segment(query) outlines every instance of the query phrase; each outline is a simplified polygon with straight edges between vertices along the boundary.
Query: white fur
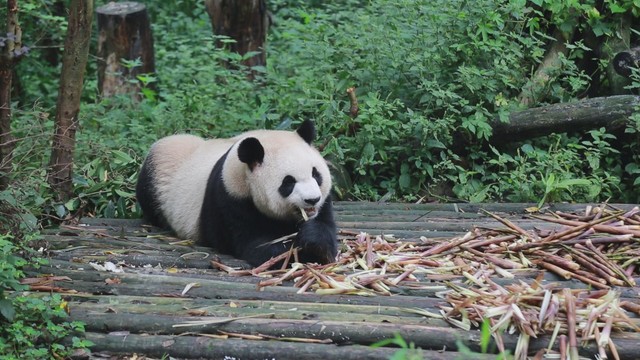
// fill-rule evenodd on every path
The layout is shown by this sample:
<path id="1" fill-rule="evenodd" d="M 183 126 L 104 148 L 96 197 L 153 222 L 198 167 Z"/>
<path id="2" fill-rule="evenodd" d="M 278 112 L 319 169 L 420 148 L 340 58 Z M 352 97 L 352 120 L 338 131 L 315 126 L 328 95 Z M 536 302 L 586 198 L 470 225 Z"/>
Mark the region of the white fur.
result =
<path id="1" fill-rule="evenodd" d="M 318 151 L 305 142 L 297 133 L 288 131 L 258 130 L 242 134 L 230 139 L 214 139 L 206 141 L 198 137 L 190 135 L 176 135 L 163 138 L 153 145 L 150 151 L 153 161 L 155 185 L 160 195 L 161 209 L 170 225 L 176 232 L 179 237 L 198 240 L 198 223 L 208 178 L 214 166 L 227 150 L 232 147 L 223 167 L 223 183 L 228 193 L 235 198 L 244 198 L 251 197 L 256 207 L 267 216 L 280 219 L 293 218 L 300 218 L 300 208 L 311 208 L 303 200 L 313 198 L 322 198 L 310 213 L 312 217 L 316 216 L 330 192 L 331 180 L 328 166 Z M 259 140 L 265 151 L 264 161 L 252 170 L 238 159 L 237 150 L 241 140 L 252 136 Z M 285 175 L 291 175 L 298 181 L 289 197 L 283 199 L 278 190 Z M 321 174 L 323 181 L 320 188 L 312 176 L 313 166 Z"/>

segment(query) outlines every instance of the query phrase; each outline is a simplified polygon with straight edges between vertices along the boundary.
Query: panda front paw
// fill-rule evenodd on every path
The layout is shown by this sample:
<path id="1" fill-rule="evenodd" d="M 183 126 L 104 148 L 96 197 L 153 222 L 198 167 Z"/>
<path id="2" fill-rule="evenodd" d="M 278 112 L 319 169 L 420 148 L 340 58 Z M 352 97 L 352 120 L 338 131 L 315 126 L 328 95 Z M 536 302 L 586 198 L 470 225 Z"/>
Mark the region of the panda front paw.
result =
<path id="1" fill-rule="evenodd" d="M 314 219 L 305 222 L 300 225 L 297 238 L 297 246 L 301 248 L 299 255 L 299 260 L 303 262 L 316 262 L 322 264 L 330 263 L 336 261 L 338 246 L 335 226 L 318 221 Z"/>

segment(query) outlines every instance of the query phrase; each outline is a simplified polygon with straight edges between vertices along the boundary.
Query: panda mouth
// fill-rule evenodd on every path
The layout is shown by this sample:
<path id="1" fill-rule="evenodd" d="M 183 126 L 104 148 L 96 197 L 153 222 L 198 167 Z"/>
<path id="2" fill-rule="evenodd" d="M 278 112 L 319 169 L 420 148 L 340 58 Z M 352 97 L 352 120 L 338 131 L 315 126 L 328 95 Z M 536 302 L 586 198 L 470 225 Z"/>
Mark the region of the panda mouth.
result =
<path id="1" fill-rule="evenodd" d="M 301 214 L 305 221 L 306 221 L 316 216 L 317 215 L 317 211 L 315 207 L 310 207 L 306 208 L 300 208 L 300 210 Z"/>

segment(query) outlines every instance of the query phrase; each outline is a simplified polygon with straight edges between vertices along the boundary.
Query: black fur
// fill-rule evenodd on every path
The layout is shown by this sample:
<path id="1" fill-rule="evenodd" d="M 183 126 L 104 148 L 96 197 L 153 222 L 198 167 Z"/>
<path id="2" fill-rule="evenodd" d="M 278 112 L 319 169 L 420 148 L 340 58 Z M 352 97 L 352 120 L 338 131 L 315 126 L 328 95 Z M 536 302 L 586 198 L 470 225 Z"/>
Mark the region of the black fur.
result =
<path id="1" fill-rule="evenodd" d="M 257 138 L 250 137 L 243 140 L 238 147 L 238 156 L 241 161 L 247 164 L 252 172 L 255 167 L 263 162 L 264 156 L 264 149 L 262 145 Z"/>
<path id="2" fill-rule="evenodd" d="M 334 220 L 331 199 L 327 199 L 316 218 L 303 222 L 278 220 L 267 217 L 257 209 L 250 198 L 242 199 L 237 199 L 230 196 L 224 186 L 222 179 L 222 166 L 229 153 L 228 152 L 216 163 L 208 180 L 199 221 L 200 239 L 203 244 L 214 248 L 220 251 L 248 261 L 251 265 L 256 266 L 288 250 L 293 245 L 289 242 L 263 245 L 278 238 L 298 232 L 294 245 L 301 248 L 299 255 L 300 261 L 326 263 L 334 261 L 337 251 L 336 226 Z"/>
<path id="3" fill-rule="evenodd" d="M 313 167 L 312 172 L 312 177 L 315 179 L 319 186 L 321 186 L 323 182 L 323 180 L 322 176 L 317 170 L 315 167 Z"/>
<path id="4" fill-rule="evenodd" d="M 140 171 L 136 188 L 136 197 L 142 211 L 144 221 L 162 228 L 169 228 L 169 225 L 165 217 L 162 213 L 158 199 L 158 193 L 153 180 L 154 176 L 153 155 L 151 155 L 146 158 Z"/>
<path id="5" fill-rule="evenodd" d="M 311 144 L 314 139 L 315 139 L 316 135 L 316 131 L 315 126 L 313 122 L 309 120 L 305 120 L 296 131 L 308 144 Z"/>
<path id="6" fill-rule="evenodd" d="M 295 178 L 291 175 L 287 175 L 282 181 L 281 185 L 278 189 L 278 191 L 281 196 L 286 198 L 288 196 L 292 193 L 295 186 L 297 182 Z"/>

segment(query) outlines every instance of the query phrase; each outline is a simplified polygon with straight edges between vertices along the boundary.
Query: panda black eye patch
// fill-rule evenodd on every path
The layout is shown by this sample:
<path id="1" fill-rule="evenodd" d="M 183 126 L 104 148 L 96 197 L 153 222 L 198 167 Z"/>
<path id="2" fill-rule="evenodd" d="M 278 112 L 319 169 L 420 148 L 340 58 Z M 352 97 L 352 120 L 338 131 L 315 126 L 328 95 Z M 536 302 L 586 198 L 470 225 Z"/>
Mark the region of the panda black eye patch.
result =
<path id="1" fill-rule="evenodd" d="M 321 186 L 323 181 L 322 176 L 317 170 L 316 167 L 313 167 L 312 172 L 312 177 L 315 179 L 319 186 Z"/>
<path id="2" fill-rule="evenodd" d="M 288 175 L 284 177 L 280 186 L 278 189 L 278 191 L 282 197 L 288 197 L 292 192 L 294 188 L 297 181 L 296 180 L 293 176 Z"/>

